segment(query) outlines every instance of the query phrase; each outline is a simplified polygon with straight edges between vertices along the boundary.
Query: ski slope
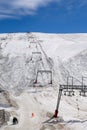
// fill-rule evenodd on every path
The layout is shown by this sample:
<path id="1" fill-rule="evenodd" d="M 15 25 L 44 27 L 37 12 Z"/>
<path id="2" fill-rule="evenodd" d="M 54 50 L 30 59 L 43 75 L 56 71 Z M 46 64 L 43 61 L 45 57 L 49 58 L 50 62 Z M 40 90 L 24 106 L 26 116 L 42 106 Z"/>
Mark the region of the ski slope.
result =
<path id="1" fill-rule="evenodd" d="M 11 118 L 7 125 L 2 127 L 1 130 L 57 130 L 83 130 L 87 130 L 87 97 L 79 97 L 78 91 L 74 97 L 62 96 L 59 109 L 59 115 L 63 120 L 59 123 L 57 122 L 44 124 L 43 122 L 50 118 L 54 113 L 56 106 L 59 84 L 66 84 L 66 76 L 72 76 L 80 80 L 81 76 L 87 76 L 86 61 L 87 63 L 87 34 L 55 34 L 35 33 L 13 33 L 9 34 L 0 34 L 0 86 L 2 89 L 7 90 L 11 95 L 11 99 L 15 101 L 18 107 L 15 110 L 15 107 L 10 108 L 4 108 L 8 111 L 12 111 L 13 115 L 18 117 L 18 125 L 12 125 L 12 120 Z M 52 72 L 52 84 L 50 84 L 51 80 L 50 73 L 49 75 L 48 71 Z M 37 78 L 37 71 L 44 71 L 44 73 L 39 73 Z M 36 87 L 33 86 L 37 79 Z M 34 113 L 34 117 L 32 117 L 32 113 Z M 85 83 L 86 85 L 86 80 Z"/>

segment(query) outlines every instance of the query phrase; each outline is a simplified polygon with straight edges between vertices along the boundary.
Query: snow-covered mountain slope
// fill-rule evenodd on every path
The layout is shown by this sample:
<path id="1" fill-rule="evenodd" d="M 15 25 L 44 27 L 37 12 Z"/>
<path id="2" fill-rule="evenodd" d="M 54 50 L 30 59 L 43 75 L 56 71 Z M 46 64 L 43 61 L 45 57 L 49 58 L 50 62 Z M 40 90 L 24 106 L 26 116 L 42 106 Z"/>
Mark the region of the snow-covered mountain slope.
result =
<path id="1" fill-rule="evenodd" d="M 39 41 L 48 55 L 48 56 L 55 57 L 53 56 L 58 56 L 62 58 L 64 60 L 65 58 L 65 60 L 73 56 L 87 48 L 87 34 L 53 34 L 37 33 L 15 33 L 11 34 L 0 34 L 0 42 L 4 44 L 3 45 L 4 52 L 2 52 L 8 54 L 8 52 L 11 56 L 21 54 L 27 54 L 29 56 L 30 52 L 29 54 L 29 49 L 28 47 L 31 40 L 33 36 L 34 37 L 36 38 L 34 39 L 36 42 Z M 33 50 L 34 48 L 34 43 L 32 46 Z"/>
<path id="2" fill-rule="evenodd" d="M 43 124 L 43 122 L 50 118 L 53 114 L 55 109 L 58 93 L 58 87 L 60 83 L 66 83 L 67 76 L 72 76 L 78 79 L 79 77 L 83 76 L 87 76 L 87 71 L 86 67 L 87 63 L 87 34 L 55 34 L 35 33 L 14 33 L 10 34 L 0 34 L 0 88 L 8 90 L 11 95 L 11 99 L 17 103 L 17 109 L 13 108 L 2 108 L 8 111 L 12 111 L 12 118 L 17 115 L 18 121 L 18 125 L 15 126 L 9 125 L 12 124 L 12 120 L 7 126 L 0 128 L 2 130 L 39 130 L 79 130 L 87 130 L 87 111 L 86 113 L 87 105 L 87 97 L 80 97 L 78 93 L 73 97 L 62 96 L 60 105 L 59 110 L 59 114 L 65 121 L 58 123 L 58 122 L 51 124 Z M 35 82 L 37 82 L 37 87 L 32 88 Z M 34 111 L 34 117 L 31 116 Z M 39 88 L 38 86 L 44 86 Z M 3 102 L 1 97 L 1 103 Z M 50 75 L 52 71 L 52 76 Z"/>
<path id="3" fill-rule="evenodd" d="M 84 84 L 87 84 L 87 66 L 86 68 L 87 64 L 87 49 L 85 49 L 85 50 L 79 53 L 75 56 L 69 59 L 68 62 L 64 63 L 65 69 L 66 67 L 68 72 L 71 76 L 76 77 L 80 82 L 81 80 L 81 78 L 84 77 Z"/>
<path id="4" fill-rule="evenodd" d="M 86 67 L 86 55 L 85 53 L 84 56 L 79 55 L 79 53 L 85 50 L 86 54 L 87 42 L 87 34 L 54 34 L 36 33 L 14 33 L 10 34 L 0 34 L 0 61 L 0 79 L 1 85 L 5 88 L 11 89 L 16 88 L 25 88 L 31 86 L 35 82 L 38 70 L 48 70 L 53 72 L 53 82 L 55 85 L 61 83 L 65 82 L 66 77 L 70 74 L 74 76 L 75 77 L 79 76 L 77 75 L 86 76 L 87 74 Z M 48 82 L 47 79 L 47 74 L 43 76 L 39 76 L 42 83 L 43 82 Z M 73 59 L 72 58 L 72 57 L 77 57 Z M 80 69 L 78 66 L 79 63 Z M 72 64 L 71 62 L 70 60 L 72 60 Z"/>
<path id="5" fill-rule="evenodd" d="M 43 42 L 43 46 L 49 56 L 50 55 L 52 57 L 60 56 L 58 57 L 62 58 L 62 60 L 66 60 L 71 57 L 76 55 L 78 53 L 87 48 L 87 34 L 47 34 L 49 35 L 44 34 L 40 34 L 36 33 L 37 34 L 33 34 L 37 36 L 37 38 Z"/>

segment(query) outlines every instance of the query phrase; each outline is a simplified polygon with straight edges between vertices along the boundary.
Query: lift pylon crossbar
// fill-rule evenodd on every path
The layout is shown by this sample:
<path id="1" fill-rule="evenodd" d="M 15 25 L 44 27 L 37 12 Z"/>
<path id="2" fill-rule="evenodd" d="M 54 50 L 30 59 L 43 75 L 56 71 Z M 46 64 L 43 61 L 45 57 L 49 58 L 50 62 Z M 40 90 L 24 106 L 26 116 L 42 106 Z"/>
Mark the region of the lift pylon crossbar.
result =
<path id="1" fill-rule="evenodd" d="M 32 52 L 32 54 L 37 54 L 41 55 L 41 52 Z"/>
<path id="2" fill-rule="evenodd" d="M 61 89 L 72 89 L 79 90 L 83 90 L 83 86 L 86 91 L 87 89 L 87 85 L 60 85 Z"/>
<path id="3" fill-rule="evenodd" d="M 52 71 L 48 70 L 38 70 L 37 74 L 38 73 L 48 73 L 52 74 Z"/>

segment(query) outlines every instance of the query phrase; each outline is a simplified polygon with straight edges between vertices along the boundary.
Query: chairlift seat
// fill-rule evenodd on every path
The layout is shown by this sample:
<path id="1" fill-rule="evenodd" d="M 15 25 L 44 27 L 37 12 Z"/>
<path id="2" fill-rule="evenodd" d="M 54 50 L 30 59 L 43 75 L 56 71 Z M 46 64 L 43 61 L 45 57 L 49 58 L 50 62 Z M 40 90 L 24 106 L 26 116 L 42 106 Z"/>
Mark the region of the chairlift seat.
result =
<path id="1" fill-rule="evenodd" d="M 72 90 L 66 90 L 65 92 L 64 90 L 64 95 L 70 96 L 74 96 L 74 91 Z"/>
<path id="2" fill-rule="evenodd" d="M 82 96 L 86 97 L 87 95 L 87 91 L 81 90 L 79 95 Z"/>

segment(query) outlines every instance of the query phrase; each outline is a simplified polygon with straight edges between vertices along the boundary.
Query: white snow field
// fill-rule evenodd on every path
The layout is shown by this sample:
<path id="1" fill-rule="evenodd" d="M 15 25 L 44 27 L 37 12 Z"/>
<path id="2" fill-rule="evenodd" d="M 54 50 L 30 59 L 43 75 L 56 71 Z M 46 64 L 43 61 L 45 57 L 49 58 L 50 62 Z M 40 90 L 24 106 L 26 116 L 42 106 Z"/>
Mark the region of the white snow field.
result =
<path id="1" fill-rule="evenodd" d="M 68 96 L 62 95 L 59 108 L 59 116 L 60 122 L 58 119 L 54 119 L 47 123 L 43 123 L 52 117 L 56 108 L 58 93 L 60 83 L 61 84 L 66 84 L 68 80 L 66 80 L 68 76 L 74 76 L 74 84 L 82 84 L 81 77 L 84 75 L 85 79 L 84 83 L 86 86 L 87 82 L 87 34 L 57 34 L 35 33 L 10 33 L 8 34 L 0 34 L 0 108 L 10 113 L 10 118 L 8 122 L 0 128 L 0 130 L 87 130 L 87 97 L 80 96 L 78 90 L 75 91 L 75 96 Z M 18 124 L 14 125 L 12 123 L 13 116 L 18 119 Z M 1 89 L 8 93 L 7 96 L 1 93 Z"/>

